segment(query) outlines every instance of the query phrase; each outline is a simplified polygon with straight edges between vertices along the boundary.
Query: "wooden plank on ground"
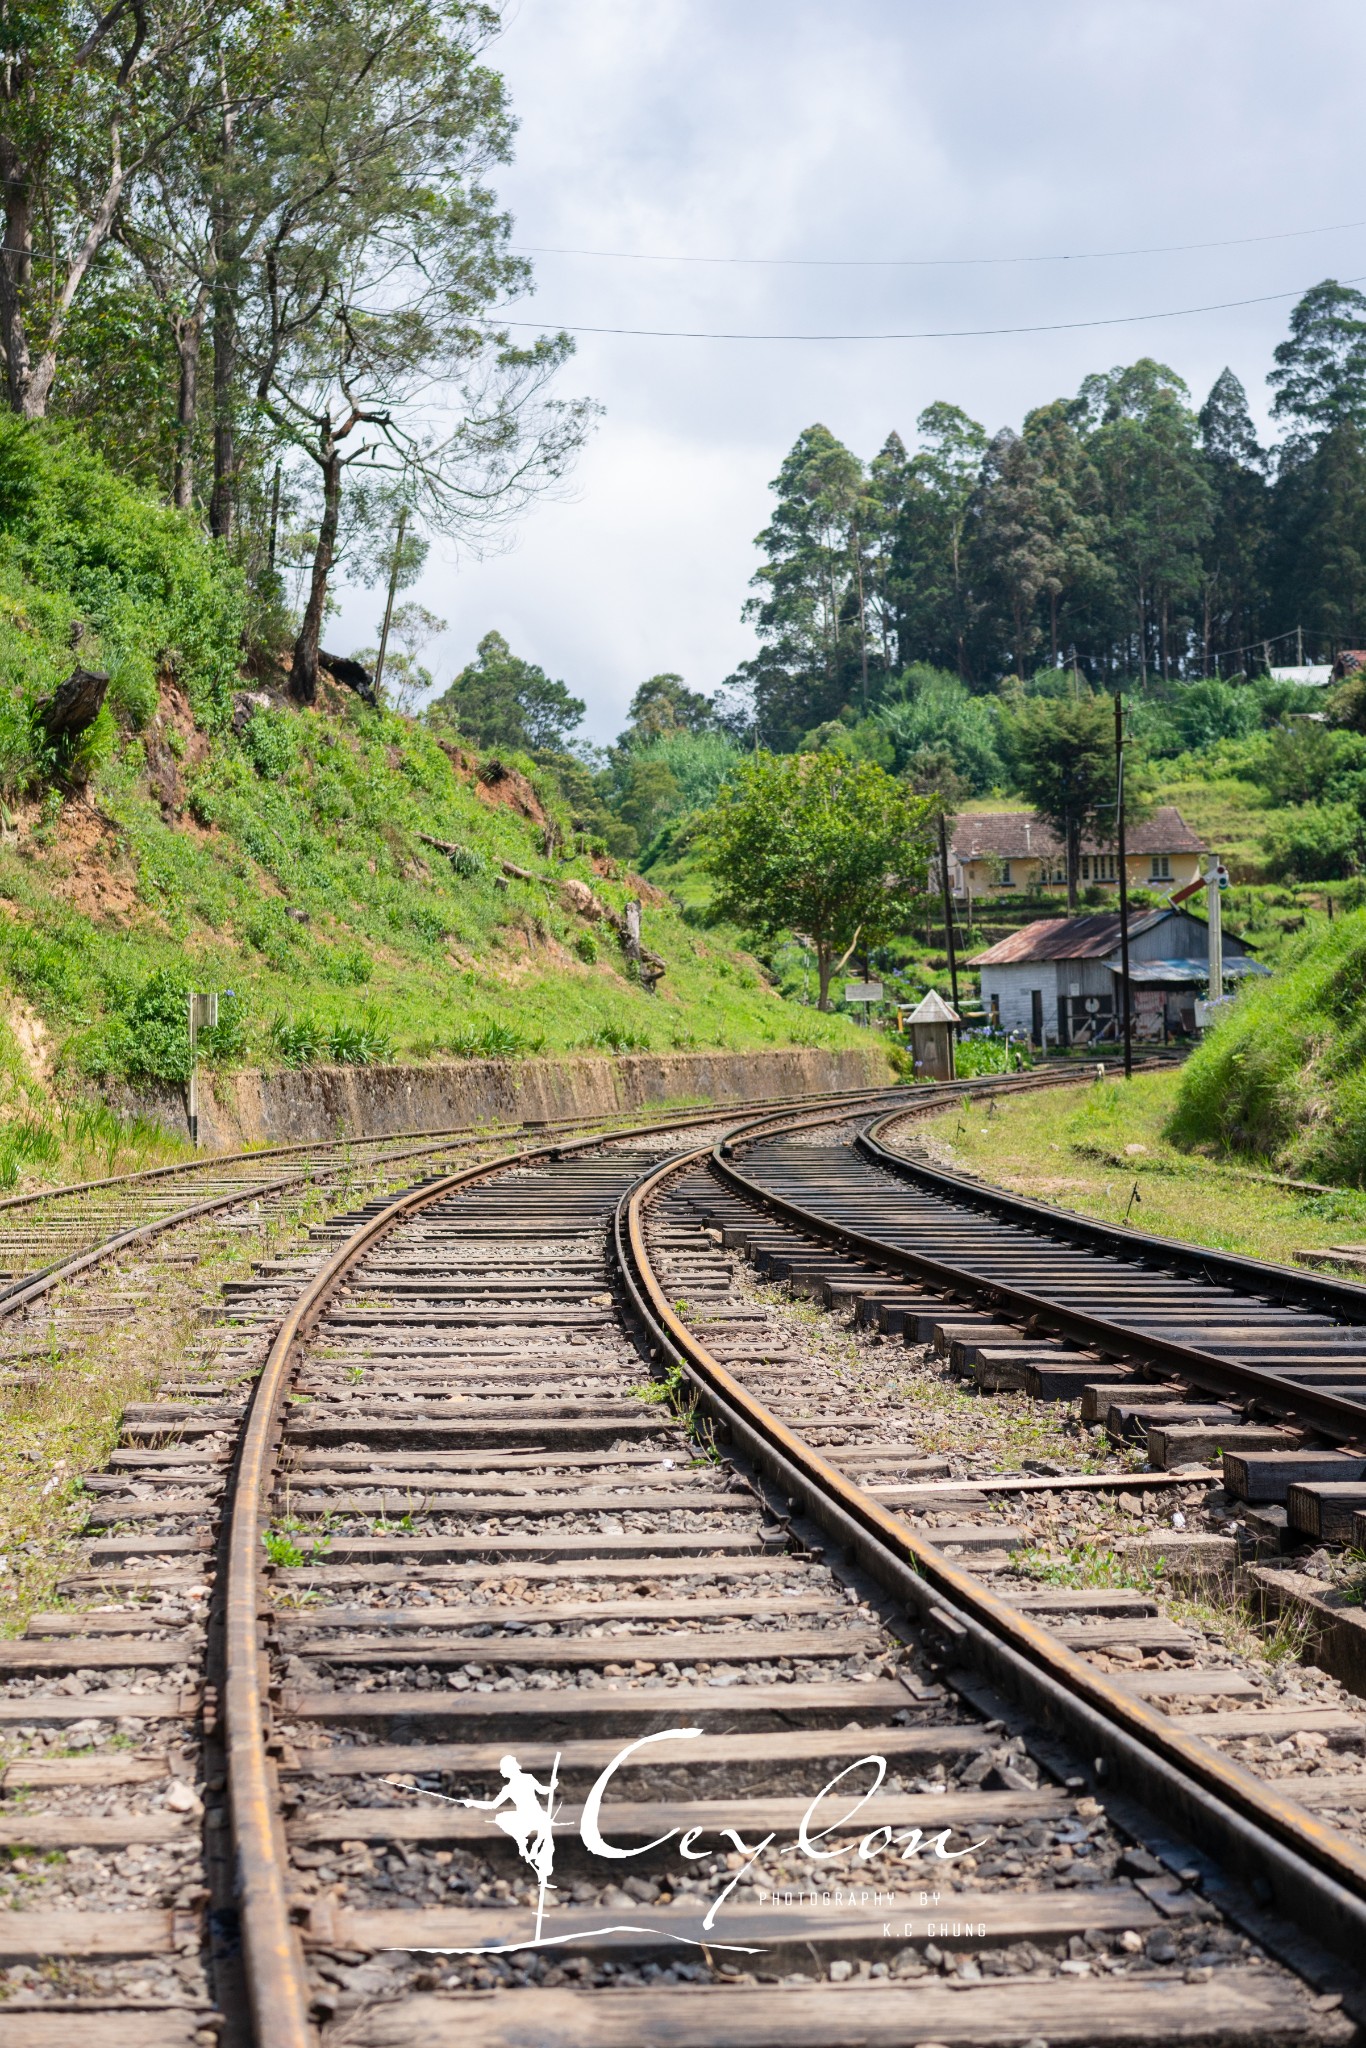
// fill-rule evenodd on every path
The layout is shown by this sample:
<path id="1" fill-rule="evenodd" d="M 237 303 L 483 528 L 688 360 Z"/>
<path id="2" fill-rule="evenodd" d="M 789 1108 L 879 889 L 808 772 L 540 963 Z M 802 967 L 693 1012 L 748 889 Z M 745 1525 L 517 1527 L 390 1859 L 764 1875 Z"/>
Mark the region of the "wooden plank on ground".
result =
<path id="1" fill-rule="evenodd" d="M 852 1903 L 848 1909 L 801 1903 L 802 1883 L 796 1878 L 769 1903 L 761 1886 L 758 1904 L 725 1904 L 712 1931 L 702 1926 L 710 1900 L 645 1908 L 628 1926 L 614 1925 L 611 1910 L 555 1907 L 545 1915 L 544 1936 L 574 1953 L 676 1953 L 680 1940 L 710 1946 L 720 1943 L 753 1946 L 771 1961 L 781 1956 L 789 1967 L 807 1959 L 812 1948 L 885 1958 L 907 1943 L 950 1938 L 956 1950 L 969 1952 L 1019 1941 L 1057 1943 L 1075 1933 L 1141 1931 L 1165 1924 L 1166 1916 L 1130 1884 L 1080 1890 L 946 1892 L 934 1908 L 902 1905 L 877 1909 Z M 373 1953 L 398 1950 L 490 1948 L 525 1940 L 534 1926 L 534 1910 L 461 1908 L 356 1910 L 321 1902 L 310 1911 L 305 1938 L 310 1944 Z"/>
<path id="2" fill-rule="evenodd" d="M 539 1988 L 488 1994 L 419 1994 L 401 2002 L 369 2005 L 348 2020 L 348 2048 L 601 2048 L 864 2048 L 910 2048 L 910 2044 L 943 2044 L 943 2048 L 1019 2048 L 1043 2040 L 1052 2048 L 1220 2048 L 1251 2041 L 1261 2048 L 1347 2048 L 1354 2028 L 1339 2012 L 1316 2014 L 1303 1987 L 1279 1973 L 1235 1967 L 1221 1969 L 1210 1982 L 1189 1984 L 1179 1970 L 1164 1976 L 1009 1979 L 964 1985 L 931 1977 L 915 1984 L 689 1985 L 590 1991 Z"/>

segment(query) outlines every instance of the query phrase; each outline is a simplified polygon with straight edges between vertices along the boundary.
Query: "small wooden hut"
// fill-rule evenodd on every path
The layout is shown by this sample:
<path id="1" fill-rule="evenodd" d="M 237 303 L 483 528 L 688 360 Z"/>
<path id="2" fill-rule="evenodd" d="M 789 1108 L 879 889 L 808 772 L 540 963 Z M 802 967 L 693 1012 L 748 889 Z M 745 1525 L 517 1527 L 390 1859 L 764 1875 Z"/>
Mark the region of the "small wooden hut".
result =
<path id="1" fill-rule="evenodd" d="M 955 1079 L 954 1031 L 961 1023 L 959 1015 L 932 989 L 905 1020 L 910 1036 L 917 1080 L 932 1082 L 949 1081 Z"/>

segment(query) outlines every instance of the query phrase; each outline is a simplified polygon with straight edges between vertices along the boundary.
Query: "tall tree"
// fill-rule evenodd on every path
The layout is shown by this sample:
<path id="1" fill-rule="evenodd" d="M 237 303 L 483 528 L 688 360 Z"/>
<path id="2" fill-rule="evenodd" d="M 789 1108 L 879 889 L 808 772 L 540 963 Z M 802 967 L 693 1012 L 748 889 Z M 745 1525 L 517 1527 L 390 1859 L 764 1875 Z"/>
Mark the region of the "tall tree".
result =
<path id="1" fill-rule="evenodd" d="M 1022 437 L 1034 464 L 1034 490 L 1049 539 L 1041 597 L 1048 618 L 1047 633 L 1050 665 L 1058 662 L 1068 641 L 1074 646 L 1098 608 L 1108 610 L 1113 598 L 1113 573 L 1104 553 L 1108 535 L 1103 512 L 1100 480 L 1073 423 L 1069 404 L 1055 401 L 1026 415 Z"/>
<path id="2" fill-rule="evenodd" d="M 716 909 L 769 936 L 791 929 L 808 939 L 816 951 L 821 1010 L 830 1008 L 830 984 L 837 957 L 861 936 L 871 944 L 906 928 L 923 898 L 929 859 L 933 806 L 870 762 L 851 760 L 835 751 L 781 757 L 761 752 L 740 765 L 701 824 L 704 866 L 717 885 Z"/>
<path id="3" fill-rule="evenodd" d="M 754 621 L 764 651 L 746 670 L 754 684 L 756 717 L 762 738 L 787 746 L 864 694 L 868 665 L 868 567 L 864 548 L 876 518 L 860 461 L 819 423 L 801 433 L 771 486 L 778 502 L 772 519 L 755 542 L 768 556 L 751 581 L 761 594 L 748 601 L 743 614 Z"/>
<path id="4" fill-rule="evenodd" d="M 1293 436 L 1314 441 L 1346 422 L 1366 434 L 1366 295 L 1330 279 L 1312 288 L 1298 301 L 1291 314 L 1289 337 L 1274 349 L 1274 367 L 1268 379 L 1274 393 L 1273 415 L 1289 422 Z"/>
<path id="5" fill-rule="evenodd" d="M 1213 519 L 1202 550 L 1201 668 L 1208 673 L 1213 654 L 1223 647 L 1244 650 L 1261 635 L 1265 599 L 1266 555 L 1269 537 L 1269 492 L 1265 455 L 1258 443 L 1243 385 L 1227 367 L 1214 384 L 1198 416 L 1202 450 L 1214 495 Z M 1245 653 L 1234 656 L 1237 667 L 1247 666 Z"/>
<path id="6" fill-rule="evenodd" d="M 0 39 L 0 188 L 3 192 L 3 239 L 0 243 L 0 335 L 9 407 L 24 416 L 41 417 L 47 410 L 72 309 L 132 189 L 182 133 L 196 122 L 215 87 L 212 54 L 223 37 L 252 37 L 272 10 L 265 0 L 116 0 L 106 8 L 73 0 L 6 0 Z"/>
<path id="7" fill-rule="evenodd" d="M 970 646 L 974 617 L 967 562 L 967 526 L 988 443 L 985 429 L 956 406 L 938 401 L 923 410 L 916 421 L 921 444 L 911 459 L 899 496 L 899 509 L 891 550 L 891 576 L 897 628 L 898 666 L 921 660 L 951 669 L 965 679 L 971 674 Z"/>
<path id="8" fill-rule="evenodd" d="M 1073 698 L 1035 697 L 1025 699 L 1003 722 L 1019 786 L 1064 842 L 1069 914 L 1076 911 L 1081 836 L 1099 822 L 1115 798 L 1114 724 L 1110 697 L 1087 690 Z"/>
<path id="9" fill-rule="evenodd" d="M 479 641 L 475 660 L 466 666 L 427 711 L 432 724 L 452 727 L 461 735 L 483 746 L 501 746 L 530 751 L 561 751 L 584 716 L 586 702 L 571 695 L 562 682 L 551 679 L 541 667 L 513 654 L 504 635 L 492 630 Z"/>
<path id="10" fill-rule="evenodd" d="M 997 434 L 988 447 L 973 507 L 973 556 L 984 583 L 999 596 L 1006 615 L 1008 644 L 1012 650 L 1016 673 L 1023 677 L 1041 637 L 1038 610 L 1040 597 L 1051 582 L 1060 587 L 1062 556 L 1051 521 L 1040 460 L 1028 441 L 1007 427 Z"/>
<path id="11" fill-rule="evenodd" d="M 1199 452 L 1197 422 L 1188 405 L 1186 386 L 1174 372 L 1148 358 L 1138 363 L 1084 380 L 1078 406 L 1082 417 L 1095 423 L 1084 437 L 1104 490 L 1110 552 L 1130 627 L 1135 666 L 1143 680 L 1152 665 L 1166 678 L 1182 659 L 1202 578 L 1201 550 L 1213 520 L 1213 493 Z"/>
<path id="12" fill-rule="evenodd" d="M 1274 587 L 1280 619 L 1307 632 L 1320 652 L 1332 654 L 1340 646 L 1359 646 L 1366 634 L 1366 436 L 1349 418 L 1334 425 L 1314 444 L 1298 443 L 1286 451 L 1275 485 Z"/>
<path id="13" fill-rule="evenodd" d="M 618 739 L 617 747 L 633 750 L 667 735 L 708 731 L 714 727 L 714 707 L 712 698 L 687 688 L 681 675 L 665 671 L 649 678 L 636 689 L 628 708 L 628 725 Z"/>
<path id="14" fill-rule="evenodd" d="M 346 480 L 360 479 L 348 509 L 357 520 L 398 496 L 417 520 L 475 546 L 486 542 L 534 493 L 561 476 L 587 432 L 592 407 L 550 399 L 546 389 L 573 346 L 564 334 L 518 348 L 493 322 L 499 302 L 527 288 L 528 267 L 508 250 L 509 219 L 498 211 L 484 174 L 509 157 L 513 127 L 502 80 L 479 60 L 500 22 L 493 8 L 463 0 L 319 0 L 297 38 L 272 129 L 269 170 L 275 193 L 259 266 L 259 303 L 233 342 L 251 362 L 255 402 L 283 443 L 316 471 L 320 516 L 289 686 L 303 703 L 316 695 L 320 636 L 332 570 L 346 539 Z"/>

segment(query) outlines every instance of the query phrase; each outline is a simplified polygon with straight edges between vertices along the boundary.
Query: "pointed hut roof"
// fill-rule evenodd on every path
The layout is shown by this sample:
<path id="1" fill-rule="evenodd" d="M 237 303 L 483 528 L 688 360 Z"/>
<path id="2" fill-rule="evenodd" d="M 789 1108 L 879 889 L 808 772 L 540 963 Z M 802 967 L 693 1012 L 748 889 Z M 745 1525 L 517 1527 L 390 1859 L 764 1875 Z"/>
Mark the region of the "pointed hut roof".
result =
<path id="1" fill-rule="evenodd" d="M 946 1004 L 936 991 L 930 990 L 919 1004 L 904 1020 L 909 1024 L 961 1024 L 961 1019 L 953 1008 Z"/>

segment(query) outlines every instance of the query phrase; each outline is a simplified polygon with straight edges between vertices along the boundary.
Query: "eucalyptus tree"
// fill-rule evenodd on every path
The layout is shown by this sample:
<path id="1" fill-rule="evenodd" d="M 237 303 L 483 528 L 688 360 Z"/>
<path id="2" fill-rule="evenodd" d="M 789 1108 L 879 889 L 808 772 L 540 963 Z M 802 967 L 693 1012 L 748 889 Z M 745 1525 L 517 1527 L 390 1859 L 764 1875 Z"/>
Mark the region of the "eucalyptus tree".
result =
<path id="1" fill-rule="evenodd" d="M 896 609 L 899 665 L 924 659 L 952 669 L 966 679 L 971 669 L 970 649 L 975 613 L 967 561 L 967 534 L 970 511 L 989 442 L 985 429 L 957 406 L 939 401 L 921 410 L 916 423 L 919 445 L 907 466 L 892 548 L 891 576 Z"/>
<path id="2" fill-rule="evenodd" d="M 347 537 L 403 502 L 414 520 L 474 547 L 485 544 L 535 493 L 561 477 L 588 430 L 592 407 L 550 397 L 549 383 L 573 348 L 568 336 L 544 336 L 520 347 L 495 322 L 497 308 L 527 289 L 530 268 L 507 248 L 510 224 L 484 179 L 509 157 L 513 127 L 502 80 L 479 57 L 500 23 L 495 9 L 466 0 L 329 0 L 313 6 L 292 41 L 285 77 L 262 127 L 271 204 L 253 259 L 252 295 L 238 342 L 251 367 L 253 402 L 287 451 L 314 470 L 319 517 L 291 678 L 291 691 L 305 703 L 316 696 L 320 637 L 332 570 Z"/>
<path id="3" fill-rule="evenodd" d="M 1214 383 L 1198 417 L 1202 450 L 1214 497 L 1213 519 L 1202 550 L 1201 668 L 1208 674 L 1214 656 L 1225 648 L 1234 649 L 1234 666 L 1245 669 L 1251 645 L 1263 634 L 1267 592 L 1270 497 L 1266 455 L 1259 445 L 1242 383 L 1227 367 Z"/>
<path id="4" fill-rule="evenodd" d="M 1146 357 L 1133 365 L 1085 379 L 1076 408 L 1088 454 L 1102 482 L 1109 553 L 1135 659 L 1125 663 L 1145 680 L 1150 664 L 1166 677 L 1183 656 L 1203 575 L 1201 551 L 1213 521 L 1214 499 L 1184 381 L 1166 367 Z"/>
<path id="5" fill-rule="evenodd" d="M 866 548 L 878 518 L 861 462 L 824 426 L 816 423 L 800 434 L 770 487 L 778 500 L 771 521 L 756 539 L 767 558 L 751 580 L 760 594 L 746 602 L 744 616 L 753 621 L 764 651 L 749 668 L 754 681 L 756 717 L 764 736 L 791 745 L 805 731 L 834 716 L 855 696 L 866 699 L 869 673 L 869 566 Z"/>
<path id="6" fill-rule="evenodd" d="M 0 243 L 0 336 L 9 406 L 26 417 L 41 417 L 48 408 L 71 311 L 132 192 L 221 89 L 213 57 L 225 39 L 274 34 L 279 11 L 266 0 L 115 0 L 107 7 L 78 0 L 6 0 L 0 22 L 0 187 L 3 191 L 3 239 Z"/>

